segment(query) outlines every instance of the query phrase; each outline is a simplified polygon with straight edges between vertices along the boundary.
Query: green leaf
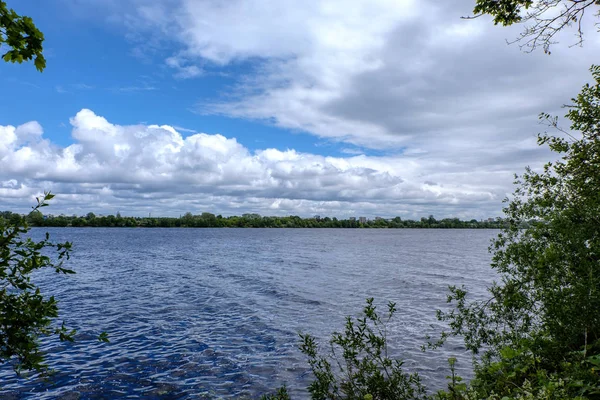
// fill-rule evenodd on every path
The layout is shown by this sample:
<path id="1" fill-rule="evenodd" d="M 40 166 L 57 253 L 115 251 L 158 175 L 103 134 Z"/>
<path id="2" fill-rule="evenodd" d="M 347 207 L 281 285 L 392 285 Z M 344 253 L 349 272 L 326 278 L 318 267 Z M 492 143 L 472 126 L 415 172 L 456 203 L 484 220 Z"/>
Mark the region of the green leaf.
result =
<path id="1" fill-rule="evenodd" d="M 105 343 L 109 343 L 110 342 L 108 337 L 108 333 L 107 332 L 103 332 L 98 336 L 98 340 Z"/>

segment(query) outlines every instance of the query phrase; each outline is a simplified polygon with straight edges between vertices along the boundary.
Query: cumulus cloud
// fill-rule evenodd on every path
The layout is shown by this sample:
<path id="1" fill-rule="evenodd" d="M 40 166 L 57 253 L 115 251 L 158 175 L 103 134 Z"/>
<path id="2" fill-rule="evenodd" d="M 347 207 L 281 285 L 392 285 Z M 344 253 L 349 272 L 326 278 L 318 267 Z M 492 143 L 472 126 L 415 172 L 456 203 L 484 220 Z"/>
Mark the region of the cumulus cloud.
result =
<path id="1" fill-rule="evenodd" d="M 127 211 L 141 216 L 150 211 L 155 215 L 177 215 L 183 212 L 211 211 L 226 214 L 245 212 L 258 212 L 266 215 L 309 214 L 316 213 L 341 216 L 357 214 L 392 216 L 397 215 L 416 217 L 436 211 L 437 216 L 480 216 L 495 215 L 507 188 L 502 183 L 506 177 L 506 171 L 471 172 L 468 177 L 460 170 L 415 156 L 373 157 L 362 155 L 350 157 L 333 157 L 269 148 L 251 152 L 235 139 L 216 134 L 197 133 L 185 137 L 173 127 L 166 125 L 116 125 L 86 108 L 71 118 L 73 144 L 62 148 L 44 138 L 42 128 L 36 121 L 19 126 L 0 126 L 0 201 L 6 206 L 24 208 L 44 189 L 59 193 L 55 211 L 70 213 Z M 448 183 L 432 186 L 431 181 Z"/>

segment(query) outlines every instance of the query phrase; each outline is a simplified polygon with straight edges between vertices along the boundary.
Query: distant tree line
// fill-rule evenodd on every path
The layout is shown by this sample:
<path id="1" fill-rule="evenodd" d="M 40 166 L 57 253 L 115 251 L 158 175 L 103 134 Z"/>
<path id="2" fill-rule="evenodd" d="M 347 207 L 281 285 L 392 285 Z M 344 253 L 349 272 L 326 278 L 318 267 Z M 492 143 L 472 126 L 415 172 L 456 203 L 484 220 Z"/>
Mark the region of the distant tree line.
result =
<path id="1" fill-rule="evenodd" d="M 432 215 L 416 220 L 407 220 L 397 217 L 391 219 L 375 218 L 377 219 L 355 218 L 342 219 L 316 216 L 309 218 L 302 218 L 298 216 L 262 216 L 258 214 L 247 214 L 225 217 L 206 212 L 195 216 L 189 212 L 179 218 L 169 217 L 124 217 L 120 215 L 97 216 L 91 212 L 84 216 L 44 215 L 38 211 L 31 213 L 26 216 L 8 211 L 0 212 L 0 219 L 13 223 L 19 223 L 24 219 L 29 226 L 48 227 L 152 227 L 229 228 L 394 228 L 438 228 L 499 229 L 505 227 L 505 222 L 499 218 L 480 221 L 473 219 L 466 221 L 455 218 L 435 219 Z"/>

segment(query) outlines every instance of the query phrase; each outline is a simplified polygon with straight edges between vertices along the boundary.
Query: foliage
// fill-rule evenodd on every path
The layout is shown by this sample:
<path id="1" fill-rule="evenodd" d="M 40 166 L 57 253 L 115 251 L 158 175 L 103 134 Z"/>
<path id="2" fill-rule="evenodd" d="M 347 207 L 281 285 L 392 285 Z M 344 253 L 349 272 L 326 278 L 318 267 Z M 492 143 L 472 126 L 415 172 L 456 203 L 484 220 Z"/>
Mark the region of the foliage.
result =
<path id="1" fill-rule="evenodd" d="M 308 356 L 310 366 L 315 378 L 308 388 L 312 398 L 316 400 L 325 399 L 422 399 L 426 398 L 425 391 L 417 374 L 408 374 L 403 371 L 401 361 L 391 359 L 388 355 L 386 324 L 396 312 L 395 303 L 388 303 L 388 316 L 384 322 L 378 314 L 371 297 L 363 310 L 362 318 L 347 318 L 344 332 L 335 332 L 330 342 L 330 351 L 325 355 L 320 355 L 315 338 L 307 334 L 301 334 L 301 351 Z"/>
<path id="2" fill-rule="evenodd" d="M 492 266 L 499 274 L 501 280 L 489 289 L 490 297 L 487 301 L 469 301 L 467 289 L 453 287 L 447 301 L 454 303 L 454 309 L 447 313 L 439 313 L 440 318 L 449 323 L 451 334 L 463 336 L 467 348 L 480 356 L 471 386 L 481 398 L 498 394 L 509 398 L 526 398 L 530 395 L 536 398 L 600 398 L 600 218 L 600 67 L 594 65 L 591 69 L 595 84 L 586 85 L 568 108 L 567 118 L 571 121 L 571 133 L 565 131 L 563 136 L 540 135 L 538 141 L 563 157 L 559 161 L 547 163 L 540 173 L 528 168 L 516 181 L 518 186 L 512 199 L 504 209 L 508 225 L 492 244 L 493 258 Z M 552 127 L 560 129 L 557 118 L 542 113 L 541 118 Z M 527 229 L 521 229 L 521 221 L 531 221 Z"/>
<path id="3" fill-rule="evenodd" d="M 291 400 L 291 398 L 287 390 L 287 386 L 283 386 L 277 390 L 275 394 L 270 394 L 261 396 L 261 400 Z"/>
<path id="4" fill-rule="evenodd" d="M 393 229 L 406 228 L 465 229 L 498 229 L 506 225 L 502 219 L 474 220 L 460 220 L 456 218 L 446 218 L 438 220 L 431 216 L 417 220 L 407 220 L 396 217 L 392 219 L 377 218 L 373 219 L 358 219 L 354 218 L 342 219 L 316 216 L 311 218 L 302 218 L 298 216 L 261 216 L 257 214 L 244 214 L 240 216 L 225 217 L 206 212 L 199 215 L 186 214 L 179 218 L 161 217 L 124 217 L 120 215 L 97 216 L 90 212 L 84 217 L 60 215 L 56 216 L 51 215 L 43 216 L 39 213 L 32 213 L 26 218 L 31 226 L 74 227 L 190 227 L 201 228 L 206 227 L 219 228 L 223 227 L 250 228 L 389 228 Z M 7 210 L 0 213 L 0 219 L 21 218 L 23 217 Z"/>
<path id="5" fill-rule="evenodd" d="M 468 393 L 468 388 L 467 383 L 463 382 L 463 378 L 457 375 L 455 367 L 457 362 L 456 358 L 451 357 L 448 361 L 450 368 L 450 375 L 447 376 L 448 381 L 448 387 L 447 391 L 440 390 L 435 397 L 436 399 L 443 400 L 458 400 L 464 398 Z"/>
<path id="6" fill-rule="evenodd" d="M 0 49 L 5 45 L 9 47 L 8 51 L 2 55 L 3 60 L 7 62 L 20 63 L 27 61 L 34 60 L 34 64 L 37 70 L 42 72 L 46 66 L 46 62 L 42 53 L 43 47 L 44 35 L 37 28 L 30 17 L 18 15 L 13 9 L 9 9 L 4 1 L 0 0 Z"/>
<path id="7" fill-rule="evenodd" d="M 562 30 L 568 27 L 576 26 L 578 45 L 583 42 L 583 32 L 582 21 L 586 12 L 592 7 L 600 4 L 600 0 L 477 0 L 473 12 L 475 17 L 467 17 L 472 18 L 487 14 L 492 16 L 494 24 L 500 24 L 505 26 L 517 23 L 526 23 L 525 28 L 516 40 L 521 43 L 523 48 L 532 51 L 541 45 L 545 53 L 550 53 L 550 46 L 555 43 L 556 35 Z"/>
<path id="8" fill-rule="evenodd" d="M 37 270 L 52 269 L 59 274 L 73 274 L 74 272 L 63 267 L 63 262 L 69 259 L 70 243 L 51 243 L 48 233 L 42 241 L 35 241 L 27 236 L 29 229 L 23 220 L 13 223 L 0 218 L 0 363 L 12 363 L 17 374 L 22 370 L 44 370 L 43 356 L 39 348 L 38 338 L 43 335 L 55 335 L 62 341 L 72 341 L 75 332 L 66 328 L 64 324 L 58 328 L 51 326 L 53 319 L 58 316 L 58 306 L 54 297 L 45 297 L 31 279 L 31 274 Z M 40 208 L 47 206 L 49 200 L 53 198 L 52 194 L 46 193 L 34 208 L 32 212 L 38 212 Z M 53 253 L 53 257 L 47 255 Z"/>

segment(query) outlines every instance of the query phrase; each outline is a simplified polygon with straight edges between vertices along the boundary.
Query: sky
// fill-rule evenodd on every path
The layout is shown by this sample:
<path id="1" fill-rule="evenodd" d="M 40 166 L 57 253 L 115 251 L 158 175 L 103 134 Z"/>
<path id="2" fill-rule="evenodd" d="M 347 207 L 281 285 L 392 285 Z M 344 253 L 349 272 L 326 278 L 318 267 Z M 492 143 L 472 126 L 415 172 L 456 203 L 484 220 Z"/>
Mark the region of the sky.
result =
<path id="1" fill-rule="evenodd" d="M 186 213 L 286 215 L 348 217 L 353 216 L 418 218 L 430 215 L 466 219 L 502 216 L 502 200 L 514 192 L 513 177 L 527 166 L 538 168 L 557 156 L 536 144 L 536 135 L 548 129 L 537 121 L 541 111 L 564 116 L 563 106 L 592 78 L 588 70 L 600 53 L 600 35 L 591 28 L 580 48 L 572 31 L 563 32 L 550 54 L 522 52 L 517 44 L 507 45 L 524 27 L 495 27 L 489 18 L 460 19 L 471 12 L 475 0 L 323 0 L 319 1 L 265 0 L 7 0 L 8 6 L 32 18 L 45 37 L 46 70 L 39 74 L 32 64 L 0 64 L 0 210 L 27 212 L 41 193 L 49 190 L 57 195 L 47 212 L 53 214 L 104 214 L 177 216 Z"/>

